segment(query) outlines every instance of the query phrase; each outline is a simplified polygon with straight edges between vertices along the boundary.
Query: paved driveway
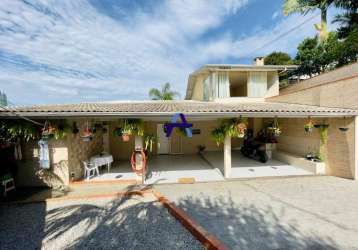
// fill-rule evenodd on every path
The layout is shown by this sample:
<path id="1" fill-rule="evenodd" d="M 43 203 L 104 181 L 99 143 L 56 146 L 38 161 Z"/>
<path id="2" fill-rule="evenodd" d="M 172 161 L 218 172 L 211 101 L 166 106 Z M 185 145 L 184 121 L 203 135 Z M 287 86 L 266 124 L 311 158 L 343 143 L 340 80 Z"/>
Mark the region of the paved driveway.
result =
<path id="1" fill-rule="evenodd" d="M 250 249 L 358 249 L 358 182 L 334 177 L 299 177 L 255 180 L 182 185 L 159 185 L 154 187 L 182 208 L 200 224 L 231 248 Z"/>
<path id="2" fill-rule="evenodd" d="M 130 198 L 122 198 L 110 199 L 104 198 L 84 200 L 84 199 L 49 202 L 36 203 L 20 205 L 0 205 L 0 249 L 128 249 L 203 249 L 202 245 L 178 222 L 174 219 L 160 203 L 155 201 L 153 197 L 142 197 L 137 196 Z"/>

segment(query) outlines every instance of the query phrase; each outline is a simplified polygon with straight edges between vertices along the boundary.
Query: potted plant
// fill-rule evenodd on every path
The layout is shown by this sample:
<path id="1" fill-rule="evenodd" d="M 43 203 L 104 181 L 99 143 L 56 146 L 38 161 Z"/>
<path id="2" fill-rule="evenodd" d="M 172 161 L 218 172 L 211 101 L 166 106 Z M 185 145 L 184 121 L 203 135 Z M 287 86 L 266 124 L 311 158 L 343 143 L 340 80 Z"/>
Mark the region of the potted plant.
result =
<path id="1" fill-rule="evenodd" d="M 65 138 L 70 132 L 71 130 L 70 126 L 64 121 L 62 122 L 57 125 L 57 129 L 55 130 L 54 137 L 56 140 Z"/>
<path id="2" fill-rule="evenodd" d="M 84 142 L 88 142 L 92 140 L 93 138 L 93 133 L 90 128 L 85 128 L 81 136 L 81 138 Z"/>
<path id="3" fill-rule="evenodd" d="M 81 139 L 85 142 L 88 142 L 92 140 L 94 136 L 92 129 L 89 126 L 87 121 L 86 127 L 83 132 L 81 136 L 80 135 Z"/>
<path id="4" fill-rule="evenodd" d="M 135 134 L 139 136 L 143 136 L 144 134 L 144 125 L 142 120 L 140 119 L 124 119 L 122 125 L 121 129 L 122 137 L 123 141 L 128 142 L 132 134 Z"/>
<path id="5" fill-rule="evenodd" d="M 51 125 L 50 123 L 45 122 L 45 125 L 43 129 L 42 128 L 42 132 L 41 134 L 43 139 L 48 139 L 54 136 L 56 129 L 56 127 Z"/>
<path id="6" fill-rule="evenodd" d="M 306 133 L 312 133 L 314 126 L 314 124 L 312 120 L 310 120 L 304 125 L 304 129 Z"/>
<path id="7" fill-rule="evenodd" d="M 237 132 L 237 137 L 239 138 L 243 138 L 245 135 L 247 128 L 247 122 L 245 120 L 241 120 L 236 126 Z"/>
<path id="8" fill-rule="evenodd" d="M 339 127 L 339 130 L 342 132 L 347 132 L 349 129 L 346 124 L 346 117 L 344 117 L 344 126 L 343 127 Z"/>
<path id="9" fill-rule="evenodd" d="M 121 133 L 122 139 L 124 142 L 128 142 L 130 139 L 130 135 L 131 135 L 133 131 L 133 127 L 132 127 L 131 123 L 128 122 L 128 120 L 124 120 L 121 128 Z"/>

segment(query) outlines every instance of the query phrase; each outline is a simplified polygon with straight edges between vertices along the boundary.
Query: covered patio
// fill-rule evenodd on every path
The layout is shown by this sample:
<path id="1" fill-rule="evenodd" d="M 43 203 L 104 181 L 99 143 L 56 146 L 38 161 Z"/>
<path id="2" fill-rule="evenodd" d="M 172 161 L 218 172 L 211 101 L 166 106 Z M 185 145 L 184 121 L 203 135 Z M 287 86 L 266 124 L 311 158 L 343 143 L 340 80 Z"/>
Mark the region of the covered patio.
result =
<path id="1" fill-rule="evenodd" d="M 199 155 L 192 154 L 194 155 L 153 155 L 148 166 L 148 169 L 145 182 L 147 184 L 169 183 L 192 182 L 199 182 L 220 181 L 224 180 L 224 178 L 219 170 L 213 167 Z M 109 172 L 108 172 L 106 168 L 100 169 L 100 175 L 90 179 L 94 181 L 109 180 L 122 180 L 126 181 L 135 180 L 138 178 L 131 168 L 129 161 L 115 161 Z"/>
<path id="2" fill-rule="evenodd" d="M 183 155 L 153 155 L 149 165 L 145 183 L 148 184 L 180 183 L 197 182 L 221 181 L 225 180 L 223 174 L 224 164 L 223 157 L 223 152 L 217 151 L 212 151 L 201 154 Z M 294 176 L 313 175 L 314 173 L 293 165 L 288 164 L 274 159 L 264 163 L 259 162 L 245 157 L 238 151 L 232 151 L 232 169 L 230 178 L 250 178 L 276 176 Z M 100 170 L 100 175 L 94 177 L 89 181 L 105 181 L 109 180 L 128 181 L 134 181 L 138 178 L 132 170 L 129 161 L 117 161 L 113 163 L 109 173 L 106 167 Z"/>

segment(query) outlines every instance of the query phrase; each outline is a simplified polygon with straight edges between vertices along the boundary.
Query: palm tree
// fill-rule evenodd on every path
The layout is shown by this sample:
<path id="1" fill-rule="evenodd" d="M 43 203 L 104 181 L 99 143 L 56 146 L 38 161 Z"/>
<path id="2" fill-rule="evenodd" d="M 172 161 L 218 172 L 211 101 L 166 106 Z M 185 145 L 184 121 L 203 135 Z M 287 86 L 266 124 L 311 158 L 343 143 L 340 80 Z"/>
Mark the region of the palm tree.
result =
<path id="1" fill-rule="evenodd" d="M 153 88 L 149 90 L 149 95 L 152 100 L 173 100 L 175 96 L 179 96 L 181 94 L 177 93 L 179 92 L 171 91 L 171 87 L 169 82 L 168 82 L 163 85 L 161 90 L 156 88 Z"/>
<path id="2" fill-rule="evenodd" d="M 337 29 L 339 38 L 346 38 L 354 29 L 358 29 L 358 1 L 356 0 L 335 0 L 335 6 L 344 10 L 343 14 L 336 15 L 335 19 L 332 21 L 340 23 L 340 27 Z"/>
<path id="3" fill-rule="evenodd" d="M 284 15 L 289 15 L 289 14 L 298 12 L 305 15 L 309 12 L 313 11 L 318 8 L 321 12 L 321 23 L 319 24 L 315 24 L 315 28 L 319 31 L 319 35 L 320 41 L 324 40 L 326 39 L 328 34 L 327 31 L 327 13 L 328 7 L 335 1 L 333 0 L 285 0 L 285 2 L 283 8 Z"/>

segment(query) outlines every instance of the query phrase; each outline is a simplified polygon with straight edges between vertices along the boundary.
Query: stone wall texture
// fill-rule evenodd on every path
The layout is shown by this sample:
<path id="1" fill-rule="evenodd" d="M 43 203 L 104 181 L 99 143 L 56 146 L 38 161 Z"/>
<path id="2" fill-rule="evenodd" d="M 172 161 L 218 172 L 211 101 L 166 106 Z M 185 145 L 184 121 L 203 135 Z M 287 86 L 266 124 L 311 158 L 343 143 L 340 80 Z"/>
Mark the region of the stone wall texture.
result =
<path id="1" fill-rule="evenodd" d="M 84 168 L 81 161 L 88 160 L 90 156 L 103 152 L 102 131 L 97 132 L 93 140 L 89 142 L 85 142 L 81 140 L 80 135 L 86 125 L 84 120 L 79 120 L 75 122 L 80 130 L 78 134 L 69 133 L 63 140 L 49 140 L 50 162 L 50 169 L 48 170 L 40 169 L 39 165 L 37 141 L 34 141 L 23 143 L 22 147 L 23 155 L 23 159 L 17 163 L 19 167 L 17 176 L 16 178 L 17 186 L 46 186 L 55 188 L 59 188 L 68 185 L 71 179 L 76 180 L 81 179 L 84 174 Z M 73 121 L 68 121 L 71 125 Z M 73 178 L 71 178 L 71 173 L 73 173 Z"/>

